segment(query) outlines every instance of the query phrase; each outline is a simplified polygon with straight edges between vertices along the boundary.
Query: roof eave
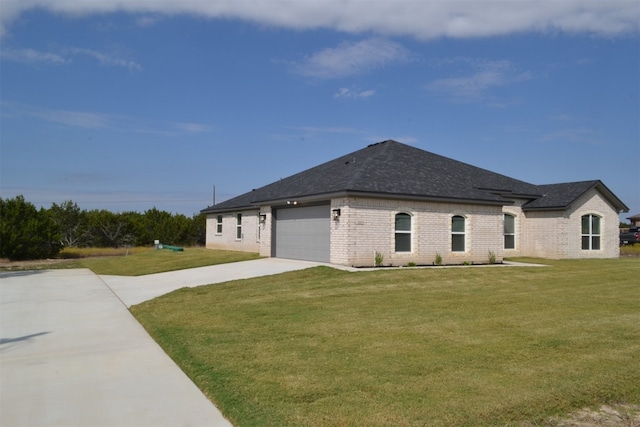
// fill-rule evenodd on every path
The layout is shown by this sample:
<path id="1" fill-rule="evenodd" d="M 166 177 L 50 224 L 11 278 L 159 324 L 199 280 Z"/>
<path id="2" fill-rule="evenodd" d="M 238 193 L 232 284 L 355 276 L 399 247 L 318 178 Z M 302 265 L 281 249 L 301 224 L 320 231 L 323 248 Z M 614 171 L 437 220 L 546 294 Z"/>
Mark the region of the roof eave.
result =
<path id="1" fill-rule="evenodd" d="M 202 210 L 201 209 L 200 213 L 208 214 L 215 213 L 221 213 L 245 210 L 259 209 L 260 206 L 256 205 L 241 205 L 226 207 L 218 208 L 217 209 L 215 205 Z"/>
<path id="2" fill-rule="evenodd" d="M 605 198 L 615 207 L 616 207 L 619 213 L 624 213 L 629 212 L 629 207 L 624 204 L 603 182 L 598 180 L 594 187 L 598 187 L 598 190 L 602 192 Z"/>
<path id="3" fill-rule="evenodd" d="M 569 209 L 571 205 L 566 205 L 564 206 L 556 206 L 534 207 L 524 207 L 523 205 L 522 209 L 524 212 L 539 211 L 561 211 Z"/>

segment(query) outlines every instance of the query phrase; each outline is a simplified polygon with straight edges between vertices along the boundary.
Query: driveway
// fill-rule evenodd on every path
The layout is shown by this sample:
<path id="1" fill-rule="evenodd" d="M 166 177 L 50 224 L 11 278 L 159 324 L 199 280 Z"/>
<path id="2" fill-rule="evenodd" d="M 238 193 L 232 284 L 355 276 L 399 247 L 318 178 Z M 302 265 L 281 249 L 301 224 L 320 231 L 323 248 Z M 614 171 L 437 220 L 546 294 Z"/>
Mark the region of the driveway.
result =
<path id="1" fill-rule="evenodd" d="M 37 271 L 0 273 L 0 426 L 83 426 L 166 427 L 183 426 L 231 426 L 218 410 L 151 338 L 126 308 L 179 288 L 272 274 L 312 267 L 319 263 L 273 259 L 259 260 L 137 277 L 98 276 L 86 269 Z"/>
<path id="2" fill-rule="evenodd" d="M 278 274 L 285 272 L 309 268 L 324 264 L 316 262 L 271 258 L 263 258 L 261 259 L 182 270 L 132 277 L 104 275 L 100 276 L 104 281 L 122 301 L 128 307 L 149 300 L 184 287 L 194 287 L 207 284 L 218 283 L 234 280 Z M 331 265 L 331 267 L 349 269 L 349 267 Z"/>

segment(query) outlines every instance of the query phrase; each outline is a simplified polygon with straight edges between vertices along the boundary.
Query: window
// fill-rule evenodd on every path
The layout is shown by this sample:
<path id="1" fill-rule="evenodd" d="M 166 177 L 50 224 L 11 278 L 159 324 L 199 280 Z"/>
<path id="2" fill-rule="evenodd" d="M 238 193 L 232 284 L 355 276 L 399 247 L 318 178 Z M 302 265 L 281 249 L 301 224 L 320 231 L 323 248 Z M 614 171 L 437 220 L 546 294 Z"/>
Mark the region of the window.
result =
<path id="1" fill-rule="evenodd" d="M 398 213 L 395 217 L 395 252 L 411 252 L 411 215 L 404 213 Z"/>
<path id="2" fill-rule="evenodd" d="M 218 234 L 222 234 L 222 226 L 223 216 L 221 215 L 217 215 L 216 222 L 216 233 Z"/>
<path id="3" fill-rule="evenodd" d="M 453 216 L 451 221 L 452 239 L 452 245 L 451 243 L 452 252 L 465 252 L 465 218 L 461 216 Z"/>
<path id="4" fill-rule="evenodd" d="M 504 249 L 515 249 L 515 216 L 508 214 L 504 214 Z"/>
<path id="5" fill-rule="evenodd" d="M 236 216 L 236 239 L 242 239 L 242 214 L 240 213 L 239 212 Z"/>
<path id="6" fill-rule="evenodd" d="M 600 217 L 590 214 L 582 216 L 581 222 L 582 250 L 600 250 L 600 241 L 601 237 L 600 226 Z"/>

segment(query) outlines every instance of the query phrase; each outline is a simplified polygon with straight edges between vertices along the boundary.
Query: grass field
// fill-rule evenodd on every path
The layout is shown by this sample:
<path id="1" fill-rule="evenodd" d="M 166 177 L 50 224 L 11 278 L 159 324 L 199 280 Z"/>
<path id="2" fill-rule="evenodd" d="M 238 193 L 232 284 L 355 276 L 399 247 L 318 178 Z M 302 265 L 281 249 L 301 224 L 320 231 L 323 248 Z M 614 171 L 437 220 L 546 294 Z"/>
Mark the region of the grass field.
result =
<path id="1" fill-rule="evenodd" d="M 86 251 L 80 250 L 79 254 L 84 257 L 59 263 L 50 268 L 88 268 L 97 274 L 135 276 L 177 270 L 260 258 L 257 253 L 230 251 L 221 251 L 202 248 L 185 248 L 183 252 L 175 252 L 168 250 L 155 250 L 151 248 L 133 248 L 128 256 L 124 254 L 125 249 L 120 250 L 119 256 L 106 256 L 102 251 L 95 255 L 95 249 L 88 256 Z"/>
<path id="2" fill-rule="evenodd" d="M 236 426 L 462 426 L 547 425 L 544 420 L 586 406 L 596 407 L 605 403 L 640 403 L 640 263 L 638 259 L 567 261 L 530 260 L 547 263 L 549 267 L 500 268 L 400 269 L 352 273 L 321 267 L 279 275 L 177 291 L 132 308 L 133 313 L 155 339 Z"/>

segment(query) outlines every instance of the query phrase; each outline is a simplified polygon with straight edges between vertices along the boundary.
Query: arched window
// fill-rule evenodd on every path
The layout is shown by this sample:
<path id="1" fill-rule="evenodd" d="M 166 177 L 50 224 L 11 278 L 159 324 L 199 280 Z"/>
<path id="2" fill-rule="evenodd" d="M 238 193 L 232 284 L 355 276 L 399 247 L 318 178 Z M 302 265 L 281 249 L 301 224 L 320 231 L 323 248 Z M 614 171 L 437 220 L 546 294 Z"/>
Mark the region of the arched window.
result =
<path id="1" fill-rule="evenodd" d="M 515 216 L 508 214 L 504 214 L 504 249 L 515 249 Z"/>
<path id="2" fill-rule="evenodd" d="M 452 235 L 451 244 L 452 252 L 465 252 L 465 217 L 457 215 L 452 217 L 451 224 L 451 231 Z"/>
<path id="3" fill-rule="evenodd" d="M 395 215 L 395 252 L 411 252 L 411 215 L 404 213 L 399 213 Z"/>
<path id="4" fill-rule="evenodd" d="M 582 250 L 600 250 L 601 230 L 600 223 L 602 219 L 598 216 L 592 214 L 588 214 L 581 217 Z"/>

